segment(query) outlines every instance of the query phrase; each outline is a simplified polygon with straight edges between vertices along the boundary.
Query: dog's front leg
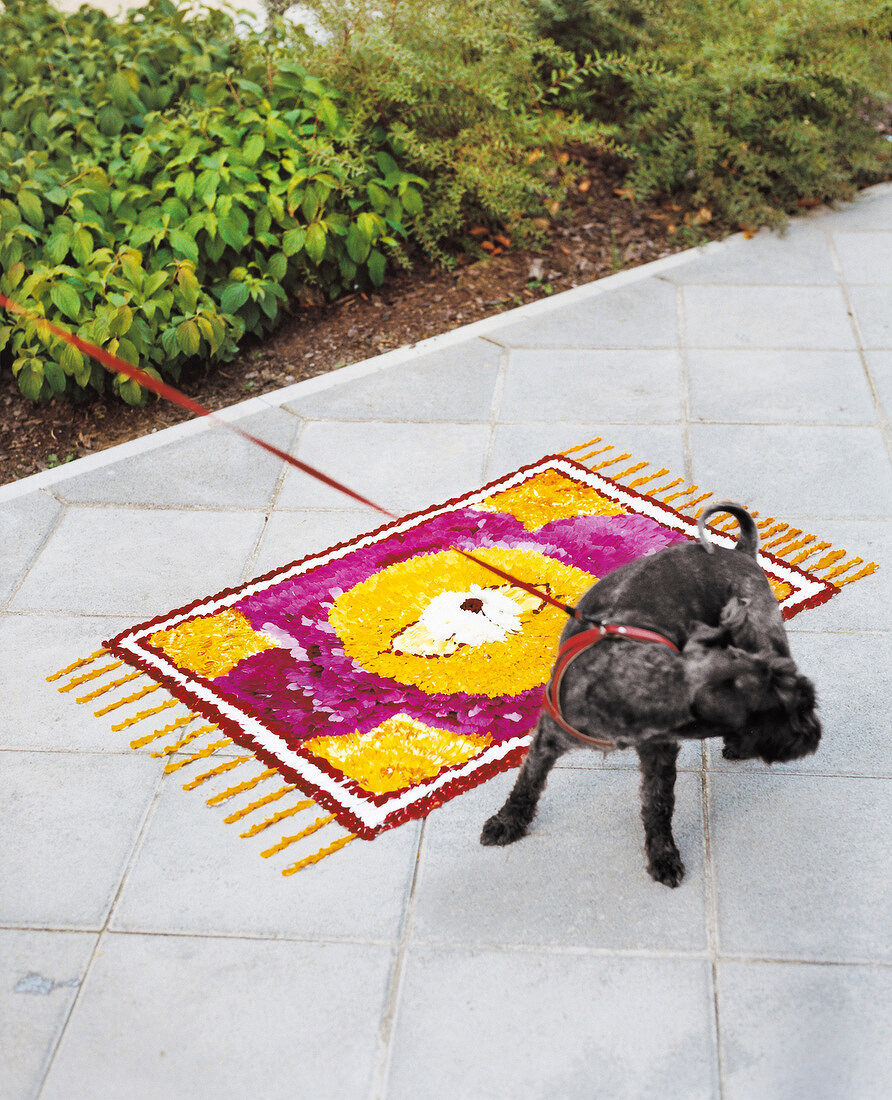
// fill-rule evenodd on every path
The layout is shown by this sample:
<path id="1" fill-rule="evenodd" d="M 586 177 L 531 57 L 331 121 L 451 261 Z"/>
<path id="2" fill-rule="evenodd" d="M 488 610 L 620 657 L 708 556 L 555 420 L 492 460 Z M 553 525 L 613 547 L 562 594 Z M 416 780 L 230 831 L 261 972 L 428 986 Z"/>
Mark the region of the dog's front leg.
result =
<path id="1" fill-rule="evenodd" d="M 508 845 L 524 835 L 535 814 L 538 801 L 546 783 L 547 775 L 556 761 L 567 749 L 567 744 L 552 721 L 543 714 L 525 758 L 514 787 L 503 807 L 484 824 L 480 840 L 482 845 Z"/>
<path id="2" fill-rule="evenodd" d="M 657 881 L 671 887 L 677 887 L 682 880 L 685 868 L 672 834 L 672 818 L 674 807 L 674 786 L 676 778 L 676 763 L 679 747 L 675 742 L 643 744 L 637 748 L 641 777 L 641 810 L 645 833 L 645 850 L 649 874 Z"/>

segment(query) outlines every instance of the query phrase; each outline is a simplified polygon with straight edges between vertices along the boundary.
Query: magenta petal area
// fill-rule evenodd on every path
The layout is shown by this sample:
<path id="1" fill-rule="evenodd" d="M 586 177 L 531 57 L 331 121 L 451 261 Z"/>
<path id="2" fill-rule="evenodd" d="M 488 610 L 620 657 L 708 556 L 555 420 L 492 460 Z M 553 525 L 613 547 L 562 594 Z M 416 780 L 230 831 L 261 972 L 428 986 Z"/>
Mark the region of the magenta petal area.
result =
<path id="1" fill-rule="evenodd" d="M 396 713 L 404 713 L 428 725 L 465 734 L 489 733 L 497 743 L 527 732 L 535 723 L 541 704 L 541 687 L 502 700 L 468 694 L 437 695 L 369 673 L 348 657 L 328 618 L 334 598 L 389 565 L 419 555 L 438 553 L 455 546 L 469 551 L 492 546 L 534 550 L 569 563 L 599 577 L 643 554 L 654 552 L 685 537 L 644 516 L 634 515 L 580 517 L 557 521 L 532 534 L 513 515 L 459 508 L 428 520 L 403 533 L 393 534 L 243 599 L 236 606 L 259 632 L 271 628 L 283 646 L 247 658 L 214 683 L 228 696 L 284 734 L 291 746 L 315 737 L 368 731 Z"/>

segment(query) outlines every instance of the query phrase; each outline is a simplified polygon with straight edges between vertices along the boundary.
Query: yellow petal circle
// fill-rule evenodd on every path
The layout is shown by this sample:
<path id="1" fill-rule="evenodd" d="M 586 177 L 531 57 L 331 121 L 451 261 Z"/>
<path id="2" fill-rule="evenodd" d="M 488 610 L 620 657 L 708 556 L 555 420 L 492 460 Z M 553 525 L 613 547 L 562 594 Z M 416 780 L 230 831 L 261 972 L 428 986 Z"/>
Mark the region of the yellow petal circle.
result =
<path id="1" fill-rule="evenodd" d="M 415 556 L 387 567 L 337 597 L 329 617 L 349 656 L 366 670 L 392 680 L 438 694 L 479 694 L 495 697 L 518 694 L 544 683 L 549 675 L 557 640 L 567 618 L 560 610 L 544 603 L 533 606 L 524 591 L 504 584 L 487 570 L 452 550 Z M 421 655 L 394 651 L 394 640 L 418 620 L 427 604 L 441 592 L 468 590 L 471 586 L 496 587 L 516 595 L 521 628 L 501 641 L 458 645 L 447 653 Z M 573 603 L 598 579 L 576 567 L 530 549 L 496 548 L 475 549 L 474 555 L 544 590 L 562 602 Z"/>

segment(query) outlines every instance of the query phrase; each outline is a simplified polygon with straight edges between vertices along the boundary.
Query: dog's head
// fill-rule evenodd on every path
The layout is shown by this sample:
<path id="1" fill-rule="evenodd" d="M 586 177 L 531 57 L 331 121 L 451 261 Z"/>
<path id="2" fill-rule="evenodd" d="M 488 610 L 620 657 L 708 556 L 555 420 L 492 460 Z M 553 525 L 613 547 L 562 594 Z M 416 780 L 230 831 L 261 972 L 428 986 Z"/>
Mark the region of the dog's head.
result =
<path id="1" fill-rule="evenodd" d="M 740 759 L 758 757 L 769 763 L 787 761 L 815 752 L 820 739 L 821 729 L 815 710 L 816 704 L 814 688 L 810 680 L 798 672 L 794 661 L 771 646 L 753 651 L 739 647 L 731 639 L 740 641 L 745 627 L 735 600 L 734 605 L 717 628 L 703 626 L 694 631 L 684 649 L 692 712 L 695 720 L 722 733 L 726 746 L 725 755 Z"/>

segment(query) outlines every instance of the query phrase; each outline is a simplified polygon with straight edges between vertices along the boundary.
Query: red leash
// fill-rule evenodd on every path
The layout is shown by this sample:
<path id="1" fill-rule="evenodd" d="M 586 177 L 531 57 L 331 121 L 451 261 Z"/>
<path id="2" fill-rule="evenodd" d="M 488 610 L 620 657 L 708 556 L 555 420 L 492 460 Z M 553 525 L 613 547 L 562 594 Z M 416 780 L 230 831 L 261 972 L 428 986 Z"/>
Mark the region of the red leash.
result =
<path id="1" fill-rule="evenodd" d="M 367 498 L 323 472 L 217 415 L 177 389 L 155 378 L 112 353 L 76 335 L 27 309 L 0 293 L 0 306 L 40 324 L 48 331 L 99 363 L 112 373 L 122 373 L 150 391 L 199 416 L 206 416 L 308 475 L 391 519 L 399 519 L 397 515 Z M 455 546 L 455 551 L 492 573 L 573 617 L 577 614 L 572 606 L 562 603 L 539 589 Z"/>

